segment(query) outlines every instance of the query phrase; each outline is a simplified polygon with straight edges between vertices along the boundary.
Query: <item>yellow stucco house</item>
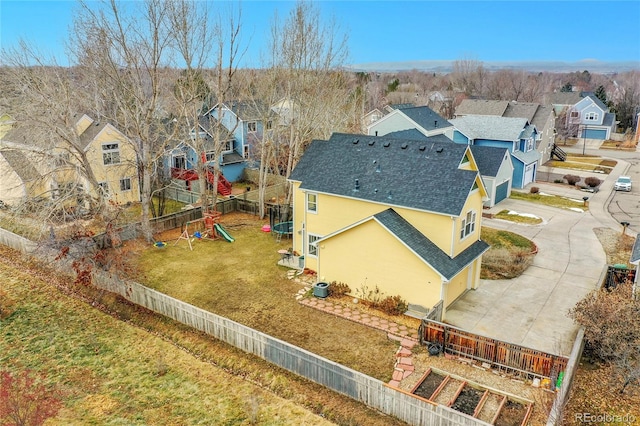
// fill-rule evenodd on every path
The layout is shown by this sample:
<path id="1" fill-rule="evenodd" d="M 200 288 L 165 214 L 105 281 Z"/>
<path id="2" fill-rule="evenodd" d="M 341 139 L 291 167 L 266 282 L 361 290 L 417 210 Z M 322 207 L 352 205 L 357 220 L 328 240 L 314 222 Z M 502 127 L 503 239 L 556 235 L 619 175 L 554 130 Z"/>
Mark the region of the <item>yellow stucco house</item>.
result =
<path id="1" fill-rule="evenodd" d="M 97 121 L 85 114 L 78 114 L 73 142 L 86 156 L 89 166 L 99 185 L 101 194 L 97 194 L 79 163 L 75 150 L 66 145 L 71 142 L 50 137 L 49 140 L 37 140 L 36 134 L 27 123 L 12 128 L 0 138 L 0 168 L 3 178 L 0 182 L 0 199 L 12 204 L 35 198 L 53 199 L 63 197 L 75 200 L 83 192 L 95 197 L 102 196 L 118 204 L 140 201 L 139 183 L 135 152 L 128 138 L 109 123 Z M 66 193 L 72 197 L 65 197 Z"/>
<path id="2" fill-rule="evenodd" d="M 84 113 L 77 121 L 76 130 L 79 136 L 79 145 L 86 153 L 88 161 L 105 197 L 116 203 L 121 204 L 140 201 L 140 191 L 135 150 L 128 138 L 110 123 L 96 121 Z M 90 187 L 85 183 L 85 188 Z"/>
<path id="3" fill-rule="evenodd" d="M 377 289 L 382 296 L 400 295 L 411 305 L 426 311 L 442 301 L 445 309 L 462 294 L 478 285 L 482 255 L 489 247 L 480 238 L 482 207 L 486 194 L 475 160 L 468 146 L 445 142 L 411 141 L 384 137 L 343 134 L 333 134 L 328 141 L 318 140 L 312 142 L 289 177 L 293 187 L 293 248 L 304 256 L 304 266 L 317 272 L 318 280 L 327 282 L 338 281 L 349 285 L 352 295 L 361 295 Z"/>

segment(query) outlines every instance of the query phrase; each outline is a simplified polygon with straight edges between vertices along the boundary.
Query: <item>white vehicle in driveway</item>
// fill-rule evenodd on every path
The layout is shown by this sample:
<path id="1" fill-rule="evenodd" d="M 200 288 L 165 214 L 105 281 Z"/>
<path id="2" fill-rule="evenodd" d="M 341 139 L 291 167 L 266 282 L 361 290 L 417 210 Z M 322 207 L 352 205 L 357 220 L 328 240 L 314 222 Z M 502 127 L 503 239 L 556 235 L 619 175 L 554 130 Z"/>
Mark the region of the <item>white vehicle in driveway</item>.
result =
<path id="1" fill-rule="evenodd" d="M 619 191 L 631 191 L 632 185 L 631 178 L 627 176 L 620 176 L 616 181 L 614 186 L 614 190 Z"/>

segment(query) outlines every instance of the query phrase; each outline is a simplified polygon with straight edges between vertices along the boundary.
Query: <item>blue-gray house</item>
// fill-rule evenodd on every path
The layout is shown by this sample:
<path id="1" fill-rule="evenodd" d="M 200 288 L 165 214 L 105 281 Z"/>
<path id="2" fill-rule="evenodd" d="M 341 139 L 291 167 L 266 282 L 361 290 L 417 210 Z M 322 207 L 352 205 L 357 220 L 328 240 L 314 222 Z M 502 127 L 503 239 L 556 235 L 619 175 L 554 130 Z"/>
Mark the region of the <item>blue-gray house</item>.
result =
<path id="1" fill-rule="evenodd" d="M 535 181 L 540 154 L 536 149 L 537 129 L 524 118 L 489 116 L 469 116 L 448 120 L 455 127 L 448 135 L 455 143 L 466 144 L 474 146 L 485 146 L 501 148 L 506 148 L 510 153 L 513 165 L 512 187 L 517 188 L 523 188 L 528 184 Z"/>

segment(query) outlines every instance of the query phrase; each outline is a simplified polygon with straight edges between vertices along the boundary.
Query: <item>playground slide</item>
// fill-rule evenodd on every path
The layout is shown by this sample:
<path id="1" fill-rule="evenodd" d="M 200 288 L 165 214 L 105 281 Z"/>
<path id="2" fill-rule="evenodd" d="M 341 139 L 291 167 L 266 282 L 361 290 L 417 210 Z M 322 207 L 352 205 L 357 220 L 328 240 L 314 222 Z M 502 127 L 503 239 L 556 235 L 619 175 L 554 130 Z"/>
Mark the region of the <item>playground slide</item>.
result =
<path id="1" fill-rule="evenodd" d="M 217 234 L 223 237 L 226 241 L 230 242 L 234 242 L 236 240 L 231 236 L 230 236 L 224 228 L 219 224 L 214 224 L 214 228 Z"/>

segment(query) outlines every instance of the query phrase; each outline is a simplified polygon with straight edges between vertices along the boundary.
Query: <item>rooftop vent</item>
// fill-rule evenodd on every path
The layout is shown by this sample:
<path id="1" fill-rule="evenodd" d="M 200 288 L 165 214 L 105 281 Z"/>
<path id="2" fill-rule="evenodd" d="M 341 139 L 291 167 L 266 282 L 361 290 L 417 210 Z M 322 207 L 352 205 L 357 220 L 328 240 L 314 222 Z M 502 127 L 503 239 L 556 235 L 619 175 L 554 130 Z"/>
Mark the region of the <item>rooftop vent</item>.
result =
<path id="1" fill-rule="evenodd" d="M 355 179 L 355 182 L 354 191 L 359 191 L 360 188 L 359 179 Z"/>
<path id="2" fill-rule="evenodd" d="M 438 128 L 436 127 L 438 127 L 438 122 L 436 119 L 434 122 L 434 127 Z"/>
<path id="3" fill-rule="evenodd" d="M 426 150 L 426 146 L 422 145 L 424 146 L 420 146 L 419 149 L 420 151 L 424 151 Z"/>
<path id="4" fill-rule="evenodd" d="M 437 153 L 441 153 L 443 152 L 443 148 L 442 147 L 438 147 L 436 150 Z"/>
<path id="5" fill-rule="evenodd" d="M 408 144 L 406 143 L 404 143 L 401 145 L 401 149 L 406 149 L 408 148 Z"/>
<path id="6" fill-rule="evenodd" d="M 369 146 L 373 146 L 375 143 L 375 141 L 373 140 L 369 141 L 368 144 Z"/>
<path id="7" fill-rule="evenodd" d="M 354 139 L 353 142 L 354 146 L 355 145 L 359 143 L 359 139 Z"/>
<path id="8" fill-rule="evenodd" d="M 388 193 L 388 194 L 387 198 L 390 199 L 392 199 L 392 192 L 391 189 Z"/>
<path id="9" fill-rule="evenodd" d="M 384 142 L 383 146 L 386 148 L 388 148 L 390 146 L 390 142 Z"/>

